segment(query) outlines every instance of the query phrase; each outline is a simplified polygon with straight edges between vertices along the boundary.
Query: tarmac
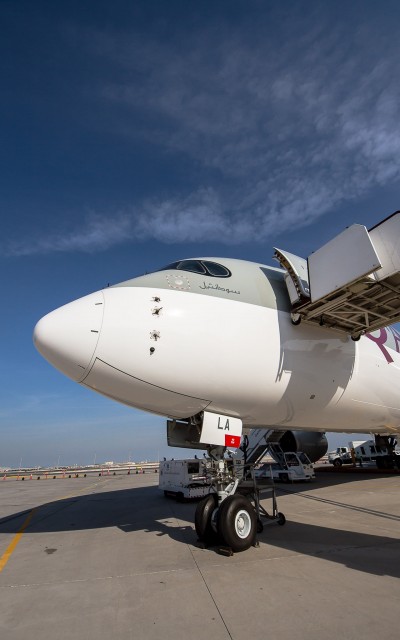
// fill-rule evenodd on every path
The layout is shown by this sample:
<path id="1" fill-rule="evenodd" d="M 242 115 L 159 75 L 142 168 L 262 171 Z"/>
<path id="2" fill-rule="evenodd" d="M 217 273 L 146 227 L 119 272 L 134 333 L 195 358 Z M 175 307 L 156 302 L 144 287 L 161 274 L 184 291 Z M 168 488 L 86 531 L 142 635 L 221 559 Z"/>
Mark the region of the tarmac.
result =
<path id="1" fill-rule="evenodd" d="M 399 635 L 400 567 L 400 475 L 356 474 L 347 475 L 324 471 L 311 484 L 277 485 L 278 509 L 286 515 L 286 526 L 271 523 L 259 536 L 259 545 L 229 558 L 199 544 L 193 525 L 196 503 L 181 503 L 165 498 L 158 488 L 158 473 L 32 481 L 0 480 L 0 639 L 5 640 L 39 639 L 73 640 L 201 638 L 245 640 L 266 638 L 324 640 L 340 638 L 397 640 Z M 261 503 L 269 511 L 271 506 L 269 497 Z"/>

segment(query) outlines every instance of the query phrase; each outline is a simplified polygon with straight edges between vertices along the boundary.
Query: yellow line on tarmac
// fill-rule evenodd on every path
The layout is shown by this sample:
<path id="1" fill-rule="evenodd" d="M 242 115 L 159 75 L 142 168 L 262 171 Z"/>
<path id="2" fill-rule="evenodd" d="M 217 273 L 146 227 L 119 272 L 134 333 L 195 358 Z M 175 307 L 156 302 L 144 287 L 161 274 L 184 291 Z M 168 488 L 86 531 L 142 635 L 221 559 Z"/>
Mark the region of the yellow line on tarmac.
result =
<path id="1" fill-rule="evenodd" d="M 4 553 L 0 559 L 0 573 L 1 573 L 11 556 L 19 542 L 22 536 L 24 531 L 29 524 L 34 514 L 37 510 L 37 508 L 33 508 L 25 520 L 23 524 L 16 534 Z"/>
<path id="2" fill-rule="evenodd" d="M 28 526 L 32 518 L 35 513 L 41 507 L 34 507 L 28 515 L 21 527 L 16 534 L 4 553 L 0 558 L 0 574 L 5 567 L 18 544 L 25 530 Z M 63 500 L 74 497 L 78 494 L 95 486 L 101 483 L 96 482 L 72 494 L 60 497 L 53 502 L 55 502 Z M 107 483 L 108 479 L 103 483 L 103 485 Z"/>

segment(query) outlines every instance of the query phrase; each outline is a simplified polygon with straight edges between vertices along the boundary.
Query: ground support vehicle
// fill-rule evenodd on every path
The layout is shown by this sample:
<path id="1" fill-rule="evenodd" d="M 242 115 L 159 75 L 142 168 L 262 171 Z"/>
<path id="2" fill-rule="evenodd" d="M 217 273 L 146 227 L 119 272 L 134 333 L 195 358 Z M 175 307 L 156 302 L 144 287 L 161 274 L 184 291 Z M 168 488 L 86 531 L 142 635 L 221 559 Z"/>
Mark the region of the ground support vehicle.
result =
<path id="1" fill-rule="evenodd" d="M 181 500 L 200 499 L 210 493 L 211 485 L 207 474 L 206 463 L 204 459 L 198 459 L 194 459 L 161 461 L 159 468 L 159 488 L 164 491 L 164 495 L 168 497 L 175 497 Z"/>
<path id="2" fill-rule="evenodd" d="M 276 481 L 284 482 L 305 481 L 310 481 L 315 478 L 315 474 L 314 467 L 307 455 L 301 452 L 298 453 L 275 450 L 270 454 L 278 461 L 270 464 L 266 463 L 254 471 L 257 478 L 265 478 L 271 476 Z"/>
<path id="3" fill-rule="evenodd" d="M 332 464 L 338 468 L 344 464 L 355 464 L 355 458 L 354 461 L 351 455 L 350 448 L 346 446 L 337 447 L 335 451 L 328 452 L 328 462 Z"/>
<path id="4" fill-rule="evenodd" d="M 391 438 L 379 436 L 375 440 L 359 441 L 350 441 L 347 446 L 338 447 L 335 451 L 328 453 L 328 461 L 336 467 L 340 467 L 346 464 L 353 464 L 353 466 L 374 463 L 379 469 L 387 469 L 400 468 L 400 454 L 396 449 Z"/>

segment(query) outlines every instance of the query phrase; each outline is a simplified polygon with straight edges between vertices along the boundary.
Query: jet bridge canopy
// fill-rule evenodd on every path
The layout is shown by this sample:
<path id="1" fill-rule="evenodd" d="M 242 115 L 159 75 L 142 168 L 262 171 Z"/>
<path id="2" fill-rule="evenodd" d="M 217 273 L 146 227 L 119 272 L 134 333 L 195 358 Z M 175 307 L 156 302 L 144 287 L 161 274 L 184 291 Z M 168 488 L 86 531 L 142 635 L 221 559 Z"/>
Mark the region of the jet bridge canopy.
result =
<path id="1" fill-rule="evenodd" d="M 311 323 L 327 326 L 349 334 L 356 340 L 364 333 L 370 332 L 400 321 L 400 210 L 368 231 L 363 225 L 354 224 L 312 254 L 305 260 L 275 247 L 275 256 L 286 271 L 285 279 L 292 307 L 292 321 L 296 324 L 302 320 Z"/>

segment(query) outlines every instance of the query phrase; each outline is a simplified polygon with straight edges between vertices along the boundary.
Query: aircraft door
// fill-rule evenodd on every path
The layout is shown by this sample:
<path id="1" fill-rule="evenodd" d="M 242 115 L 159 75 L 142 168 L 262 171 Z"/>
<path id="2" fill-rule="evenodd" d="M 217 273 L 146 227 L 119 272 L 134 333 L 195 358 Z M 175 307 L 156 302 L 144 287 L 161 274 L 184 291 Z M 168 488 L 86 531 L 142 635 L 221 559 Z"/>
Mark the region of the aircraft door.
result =
<path id="1" fill-rule="evenodd" d="M 308 268 L 307 260 L 293 254 L 275 248 L 275 252 L 274 256 L 279 262 L 282 267 L 286 270 L 285 281 L 288 291 L 291 303 L 294 306 L 308 302 L 310 298 L 310 292 Z"/>

